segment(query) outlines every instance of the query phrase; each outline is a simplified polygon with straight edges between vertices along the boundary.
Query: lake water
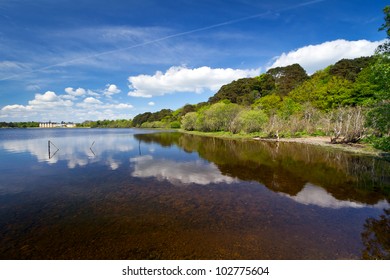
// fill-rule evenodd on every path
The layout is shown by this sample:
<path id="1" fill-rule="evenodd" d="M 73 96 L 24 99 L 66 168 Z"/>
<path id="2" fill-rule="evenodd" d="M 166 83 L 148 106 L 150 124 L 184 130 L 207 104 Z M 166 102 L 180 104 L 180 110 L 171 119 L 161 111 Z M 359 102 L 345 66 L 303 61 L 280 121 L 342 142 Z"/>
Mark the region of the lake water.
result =
<path id="1" fill-rule="evenodd" d="M 341 259 L 382 258 L 389 254 L 390 162 L 381 159 L 345 153 L 321 147 L 292 143 L 278 143 L 226 140 L 169 132 L 128 129 L 1 129 L 0 135 L 0 259 Z"/>

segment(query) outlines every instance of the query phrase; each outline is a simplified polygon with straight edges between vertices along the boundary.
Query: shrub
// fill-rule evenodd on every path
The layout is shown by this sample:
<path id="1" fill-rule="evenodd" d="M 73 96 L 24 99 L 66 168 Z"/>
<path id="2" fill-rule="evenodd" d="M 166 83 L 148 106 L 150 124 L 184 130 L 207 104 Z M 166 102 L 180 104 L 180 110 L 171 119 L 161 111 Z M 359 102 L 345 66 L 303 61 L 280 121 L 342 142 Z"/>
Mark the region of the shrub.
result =
<path id="1" fill-rule="evenodd" d="M 232 123 L 230 131 L 234 133 L 244 132 L 247 133 L 258 132 L 262 131 L 265 125 L 268 121 L 268 118 L 266 114 L 261 110 L 245 110 L 243 111 L 242 111 L 237 115 Z"/>

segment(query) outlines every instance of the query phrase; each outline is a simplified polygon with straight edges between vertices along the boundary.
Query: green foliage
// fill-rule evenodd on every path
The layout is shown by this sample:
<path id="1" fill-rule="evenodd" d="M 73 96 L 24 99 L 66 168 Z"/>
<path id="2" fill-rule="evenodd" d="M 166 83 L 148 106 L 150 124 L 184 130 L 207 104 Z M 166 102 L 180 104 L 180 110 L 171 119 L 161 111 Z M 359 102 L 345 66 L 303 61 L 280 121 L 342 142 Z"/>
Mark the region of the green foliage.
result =
<path id="1" fill-rule="evenodd" d="M 230 125 L 233 120 L 239 112 L 240 108 L 238 104 L 229 103 L 231 104 L 221 103 L 214 104 L 208 109 L 204 111 L 203 130 L 206 131 L 230 131 Z"/>
<path id="2" fill-rule="evenodd" d="M 380 101 L 368 112 L 367 125 L 372 128 L 376 130 L 379 134 L 385 135 L 389 135 L 390 133 L 390 105 L 389 100 L 384 100 Z"/>
<path id="3" fill-rule="evenodd" d="M 372 107 L 368 114 L 367 125 L 374 129 L 379 135 L 390 136 L 390 54 L 377 54 L 375 64 L 371 68 L 371 77 L 372 83 L 376 84 L 377 90 L 375 94 L 376 99 L 376 103 Z"/>
<path id="4" fill-rule="evenodd" d="M 179 129 L 181 126 L 180 122 L 178 121 L 174 121 L 170 123 L 170 128 L 175 129 Z"/>
<path id="5" fill-rule="evenodd" d="M 232 122 L 241 109 L 239 105 L 231 103 L 227 104 L 223 102 L 219 102 L 214 104 L 207 108 L 207 107 L 202 110 L 199 110 L 197 115 L 196 122 L 195 126 L 196 130 L 205 131 L 229 131 Z M 183 125 L 184 128 L 188 125 Z"/>
<path id="6" fill-rule="evenodd" d="M 359 57 L 361 58 L 349 59 L 343 59 L 339 61 L 335 64 L 331 66 L 330 65 L 329 74 L 331 75 L 335 75 L 353 82 L 355 81 L 358 75 L 362 70 L 362 69 L 366 68 L 372 63 L 373 59 L 372 57 Z"/>
<path id="7" fill-rule="evenodd" d="M 272 93 L 275 89 L 276 88 L 275 81 L 274 77 L 272 75 L 265 73 L 255 78 L 259 81 L 260 87 L 261 96 L 264 96 Z"/>
<path id="8" fill-rule="evenodd" d="M 39 127 L 39 123 L 37 122 L 29 121 L 31 122 L 0 122 L 0 128 L 28 128 Z"/>
<path id="9" fill-rule="evenodd" d="M 278 67 L 267 70 L 267 74 L 271 75 L 275 81 L 276 89 L 277 94 L 281 96 L 285 96 L 292 90 L 301 84 L 309 78 L 305 70 L 298 64 L 293 64 L 288 66 L 282 67 Z"/>
<path id="10" fill-rule="evenodd" d="M 141 128 L 170 128 L 170 124 L 166 122 L 162 121 L 153 121 L 149 122 L 146 122 L 142 123 Z"/>
<path id="11" fill-rule="evenodd" d="M 189 112 L 184 116 L 182 117 L 181 122 L 181 127 L 186 130 L 191 131 L 195 130 L 196 128 L 197 121 L 198 115 L 196 112 Z"/>
<path id="12" fill-rule="evenodd" d="M 142 124 L 146 122 L 152 123 L 152 122 L 164 120 L 166 122 L 170 122 L 173 117 L 173 111 L 169 109 L 163 109 L 159 111 L 154 113 L 148 112 L 143 113 L 138 115 L 134 117 L 133 122 L 133 126 L 136 127 L 142 127 Z"/>
<path id="13" fill-rule="evenodd" d="M 230 83 L 221 87 L 219 91 L 213 96 L 209 99 L 208 103 L 214 103 L 219 102 L 223 100 L 228 100 L 233 103 L 248 105 L 253 103 L 256 99 L 260 97 L 260 90 L 261 86 L 259 80 L 255 78 L 243 78 L 236 81 Z"/>
<path id="14" fill-rule="evenodd" d="M 293 99 L 288 97 L 284 99 L 278 112 L 280 117 L 285 120 L 292 116 L 294 114 L 301 111 L 301 105 L 293 100 Z"/>
<path id="15" fill-rule="evenodd" d="M 84 121 L 83 123 L 76 125 L 79 127 L 101 128 L 128 128 L 132 127 L 132 122 L 131 120 L 121 119 L 119 120 L 108 120 L 88 121 Z"/>
<path id="16" fill-rule="evenodd" d="M 390 152 L 390 136 L 384 136 L 380 137 L 374 136 L 369 136 L 365 141 L 372 144 L 374 148 L 388 152 Z"/>
<path id="17" fill-rule="evenodd" d="M 254 107 L 257 107 L 261 109 L 267 113 L 269 115 L 276 112 L 276 111 L 280 109 L 281 104 L 282 100 L 279 95 L 274 94 L 270 94 L 260 98 L 254 103 Z"/>
<path id="18" fill-rule="evenodd" d="M 300 86 L 290 92 L 289 96 L 296 102 L 301 103 L 308 101 L 312 103 L 317 109 L 326 110 L 339 107 L 341 105 L 348 105 L 351 101 L 353 93 L 353 82 L 338 76 L 331 76 L 327 70 L 320 71 L 313 75 L 312 78 L 306 81 Z"/>
<path id="19" fill-rule="evenodd" d="M 186 115 L 186 114 L 190 112 L 194 112 L 196 111 L 196 107 L 195 105 L 187 104 L 185 105 L 180 109 L 180 114 L 179 112 L 178 117 L 182 117 Z"/>
<path id="20" fill-rule="evenodd" d="M 268 116 L 261 110 L 243 110 L 236 116 L 231 125 L 231 132 L 236 133 L 242 132 L 247 133 L 259 132 L 262 131 L 265 125 L 268 121 Z"/>

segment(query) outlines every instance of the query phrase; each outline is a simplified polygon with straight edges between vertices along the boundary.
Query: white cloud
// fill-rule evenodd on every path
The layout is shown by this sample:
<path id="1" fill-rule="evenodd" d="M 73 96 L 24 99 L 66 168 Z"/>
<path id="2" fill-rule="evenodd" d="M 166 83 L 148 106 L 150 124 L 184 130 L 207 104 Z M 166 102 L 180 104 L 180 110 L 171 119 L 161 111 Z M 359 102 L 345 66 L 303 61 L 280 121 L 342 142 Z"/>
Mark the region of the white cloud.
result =
<path id="1" fill-rule="evenodd" d="M 122 91 L 114 84 L 108 84 L 107 86 L 106 84 L 106 89 L 104 91 L 104 95 L 108 96 L 112 96 L 112 95 L 120 93 Z"/>
<path id="2" fill-rule="evenodd" d="M 85 98 L 83 102 L 89 104 L 101 104 L 103 103 L 99 100 L 93 97 L 89 97 Z"/>
<path id="3" fill-rule="evenodd" d="M 86 90 L 82 88 L 78 88 L 75 90 L 71 87 L 67 87 L 66 89 L 65 87 L 65 92 L 70 95 L 73 96 L 82 96 L 86 94 Z"/>
<path id="4" fill-rule="evenodd" d="M 150 106 L 154 106 L 155 104 L 155 102 L 149 102 L 148 105 Z"/>
<path id="5" fill-rule="evenodd" d="M 31 110 L 31 106 L 26 106 L 15 104 L 11 105 L 4 106 L 1 110 L 4 111 L 22 111 Z"/>
<path id="6" fill-rule="evenodd" d="M 77 98 L 75 96 L 71 95 L 60 95 L 60 98 L 65 99 L 73 100 L 77 100 Z"/>
<path id="7" fill-rule="evenodd" d="M 88 95 L 97 97 L 101 95 L 93 91 L 88 89 L 87 92 Z"/>
<path id="8" fill-rule="evenodd" d="M 43 94 L 36 94 L 35 97 L 35 101 L 42 102 L 55 102 L 59 100 L 59 97 L 55 94 L 56 93 L 52 91 L 48 91 Z"/>
<path id="9" fill-rule="evenodd" d="M 214 69 L 205 66 L 200 68 L 190 69 L 183 66 L 178 67 L 171 67 L 164 73 L 157 71 L 153 76 L 147 75 L 132 76 L 128 78 L 130 90 L 128 94 L 129 96 L 140 97 L 145 97 L 149 98 L 153 96 L 161 96 L 167 94 L 178 92 L 190 92 L 201 93 L 206 90 L 211 90 L 216 91 L 223 85 L 240 78 L 255 76 L 259 74 L 260 69 L 233 69 L 229 68 L 225 69 L 220 68 Z"/>
<path id="10" fill-rule="evenodd" d="M 328 66 L 335 63 L 343 58 L 347 59 L 351 59 L 364 56 L 369 56 L 373 55 L 375 50 L 383 41 L 370 42 L 366 40 L 350 41 L 341 39 L 333 41 L 325 42 L 321 44 L 305 46 L 296 50 L 285 53 L 276 58 L 270 68 L 290 65 L 296 63 L 300 64 L 309 74 L 311 74 Z"/>
<path id="11" fill-rule="evenodd" d="M 73 105 L 73 102 L 69 100 L 64 100 L 59 97 L 55 92 L 51 91 L 48 91 L 43 94 L 39 94 L 39 93 L 35 94 L 35 99 L 28 102 L 30 106 L 34 109 L 40 108 L 43 107 L 50 107 L 52 108 L 60 106 L 64 106 L 68 107 Z"/>

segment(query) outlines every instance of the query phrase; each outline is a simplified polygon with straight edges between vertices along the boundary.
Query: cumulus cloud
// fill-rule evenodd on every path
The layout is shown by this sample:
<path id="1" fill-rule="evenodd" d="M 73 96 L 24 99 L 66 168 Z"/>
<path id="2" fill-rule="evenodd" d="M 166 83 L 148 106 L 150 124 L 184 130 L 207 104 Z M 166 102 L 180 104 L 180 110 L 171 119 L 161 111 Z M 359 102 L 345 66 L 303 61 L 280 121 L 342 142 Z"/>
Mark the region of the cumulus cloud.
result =
<path id="1" fill-rule="evenodd" d="M 35 94 L 35 99 L 28 102 L 32 107 L 32 108 L 45 107 L 64 106 L 68 106 L 68 107 L 73 105 L 73 102 L 69 100 L 64 100 L 59 97 L 55 92 L 51 91 L 48 91 L 43 94 L 39 94 L 39 93 Z"/>
<path id="2" fill-rule="evenodd" d="M 375 50 L 383 41 L 379 41 L 373 42 L 365 40 L 351 41 L 340 39 L 333 41 L 325 42 L 321 44 L 305 46 L 296 50 L 284 53 L 276 58 L 270 68 L 290 65 L 296 63 L 300 64 L 309 74 L 311 74 L 318 70 L 322 69 L 344 58 L 347 59 L 351 59 L 364 56 L 369 56 L 373 55 Z"/>
<path id="3" fill-rule="evenodd" d="M 44 102 L 54 102 L 59 100 L 59 97 L 54 93 L 56 92 L 50 91 L 45 92 L 47 93 L 41 94 L 36 94 L 35 97 L 35 101 Z"/>
<path id="4" fill-rule="evenodd" d="M 108 84 L 107 86 L 106 84 L 106 89 L 104 91 L 104 95 L 108 96 L 112 96 L 112 95 L 120 93 L 122 91 L 114 84 Z"/>
<path id="5" fill-rule="evenodd" d="M 65 92 L 70 95 L 73 96 L 82 96 L 86 94 L 86 90 L 82 88 L 78 88 L 75 90 L 71 87 L 67 87 L 66 89 L 65 87 Z"/>
<path id="6" fill-rule="evenodd" d="M 9 105 L 5 106 L 0 110 L 5 111 L 20 111 L 18 112 L 23 111 L 30 110 L 32 109 L 31 106 L 25 106 L 17 104 L 12 104 L 14 105 Z"/>
<path id="7" fill-rule="evenodd" d="M 101 104 L 103 103 L 99 100 L 93 97 L 89 97 L 85 98 L 83 102 L 89 104 Z"/>
<path id="8" fill-rule="evenodd" d="M 132 76 L 128 78 L 130 90 L 128 94 L 129 96 L 138 97 L 144 97 L 149 98 L 155 96 L 161 96 L 167 94 L 179 92 L 190 92 L 201 93 L 206 90 L 211 90 L 216 91 L 223 85 L 239 78 L 250 77 L 258 75 L 261 69 L 233 69 L 229 68 L 225 69 L 220 68 L 214 69 L 206 66 L 194 69 L 190 69 L 183 66 L 178 67 L 171 67 L 164 73 L 157 71 L 153 76 L 149 75 L 144 75 Z"/>
<path id="9" fill-rule="evenodd" d="M 149 107 L 150 106 L 154 106 L 155 104 L 155 102 L 148 102 Z"/>

